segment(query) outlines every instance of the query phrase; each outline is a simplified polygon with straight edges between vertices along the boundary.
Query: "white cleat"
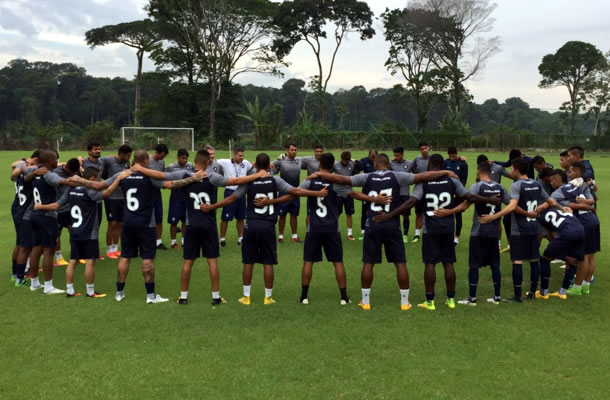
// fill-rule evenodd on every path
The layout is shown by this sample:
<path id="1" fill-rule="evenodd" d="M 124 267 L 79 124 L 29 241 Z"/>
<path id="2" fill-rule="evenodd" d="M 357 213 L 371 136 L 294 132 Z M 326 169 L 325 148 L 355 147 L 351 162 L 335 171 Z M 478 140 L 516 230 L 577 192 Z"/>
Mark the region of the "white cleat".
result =
<path id="1" fill-rule="evenodd" d="M 469 299 L 465 299 L 457 302 L 457 303 L 461 305 L 470 306 L 472 307 L 477 305 L 477 303 L 472 301 Z"/>
<path id="2" fill-rule="evenodd" d="M 309 305 L 309 301 L 308 298 L 304 298 L 306 299 L 303 299 L 300 303 L 304 305 Z"/>
<path id="3" fill-rule="evenodd" d="M 152 304 L 168 302 L 169 301 L 168 298 L 164 298 L 157 294 L 155 295 L 157 296 L 153 299 L 151 299 L 147 297 L 146 303 L 148 304 Z"/>
<path id="4" fill-rule="evenodd" d="M 30 290 L 33 291 L 35 291 L 43 288 L 43 285 L 39 283 L 38 285 L 33 285 L 33 283 L 30 287 Z"/>
<path id="5" fill-rule="evenodd" d="M 121 302 L 125 297 L 125 295 L 121 293 L 116 293 L 115 298 L 115 299 L 117 302 Z"/>
<path id="6" fill-rule="evenodd" d="M 350 299 L 346 300 L 342 299 L 341 298 L 340 305 L 344 306 L 350 304 L 351 302 L 351 300 Z"/>
<path id="7" fill-rule="evenodd" d="M 493 298 L 489 298 L 488 297 L 487 302 L 495 305 L 499 305 L 501 300 L 502 299 L 496 299 L 492 297 Z"/>
<path id="8" fill-rule="evenodd" d="M 48 291 L 46 291 L 42 292 L 46 295 L 51 294 L 61 294 L 66 293 L 66 291 L 53 287 L 52 289 Z"/>

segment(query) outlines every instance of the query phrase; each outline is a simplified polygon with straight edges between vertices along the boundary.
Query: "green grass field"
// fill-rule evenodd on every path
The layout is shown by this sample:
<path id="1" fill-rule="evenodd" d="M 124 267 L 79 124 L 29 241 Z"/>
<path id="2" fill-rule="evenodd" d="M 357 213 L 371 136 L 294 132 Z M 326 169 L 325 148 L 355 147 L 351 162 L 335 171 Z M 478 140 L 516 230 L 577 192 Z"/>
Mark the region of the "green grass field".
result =
<path id="1" fill-rule="evenodd" d="M 221 293 L 229 303 L 214 309 L 210 304 L 210 287 L 205 260 L 195 263 L 187 307 L 174 304 L 147 305 L 138 259 L 133 261 L 126 287 L 126 300 L 115 303 L 116 260 L 105 260 L 97 263 L 96 290 L 110 294 L 105 299 L 68 298 L 13 288 L 9 280 L 14 233 L 9 209 L 15 191 L 8 177 L 10 162 L 23 155 L 15 152 L 1 152 L 0 162 L 7 170 L 0 194 L 0 220 L 5 228 L 0 238 L 0 251 L 4 258 L 0 294 L 0 399 L 52 398 L 57 399 L 89 398 L 177 399 L 196 398 L 325 398 L 506 399 L 608 399 L 607 372 L 610 367 L 608 252 L 598 254 L 596 280 L 589 297 L 494 306 L 483 301 L 476 307 L 459 307 L 452 311 L 442 306 L 445 290 L 441 265 L 437 271 L 437 309 L 434 313 L 415 308 L 401 313 L 394 266 L 386 264 L 377 265 L 371 295 L 372 311 L 366 313 L 356 305 L 360 298 L 361 241 L 344 242 L 348 289 L 354 304 L 341 308 L 332 265 L 317 263 L 310 291 L 311 306 L 298 305 L 303 244 L 290 242 L 280 245 L 274 292 L 277 305 L 263 306 L 262 267 L 256 266 L 252 290 L 253 305 L 248 308 L 236 302 L 241 295 L 241 255 L 232 225 L 226 248 L 221 251 Z M 179 294 L 181 251 L 159 251 L 155 260 L 157 292 L 174 300 Z M 408 266 L 411 278 L 411 303 L 425 299 L 420 244 L 407 244 Z M 609 226 L 610 212 L 604 206 L 610 174 L 610 158 L 597 153 L 589 158 L 597 171 L 602 226 Z M 467 297 L 467 245 L 473 209 L 465 213 L 462 241 L 457 249 L 458 299 Z M 512 293 L 510 257 L 502 255 L 503 295 Z M 491 271 L 482 269 L 478 296 L 482 299 L 492 296 Z M 54 286 L 65 289 L 64 268 L 55 268 Z M 558 289 L 562 272 L 554 263 L 551 289 Z M 78 267 L 75 288 L 84 292 L 83 266 Z M 474 181 L 476 153 L 468 153 L 471 170 L 468 186 Z M 298 228 L 301 239 L 305 236 L 304 207 Z M 63 232 L 64 255 L 69 256 L 69 239 Z M 558 165 L 558 156 L 545 154 L 546 160 Z M 169 227 L 164 225 L 164 242 L 169 245 Z M 507 154 L 490 154 L 490 158 L 506 160 Z M 83 153 L 63 152 L 63 160 Z M 354 218 L 354 229 L 358 233 L 360 218 Z M 524 268 L 525 282 L 530 268 Z"/>

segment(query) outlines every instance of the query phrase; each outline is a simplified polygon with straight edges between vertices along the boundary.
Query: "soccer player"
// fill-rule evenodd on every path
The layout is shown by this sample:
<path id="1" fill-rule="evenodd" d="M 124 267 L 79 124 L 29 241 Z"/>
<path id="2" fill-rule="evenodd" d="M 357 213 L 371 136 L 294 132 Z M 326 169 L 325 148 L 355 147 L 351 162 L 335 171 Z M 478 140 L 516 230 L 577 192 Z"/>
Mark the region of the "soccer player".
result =
<path id="1" fill-rule="evenodd" d="M 411 163 L 411 161 L 404 158 L 404 148 L 401 146 L 393 149 L 394 157 L 391 162 L 391 169 L 396 172 L 409 172 Z M 411 213 L 410 209 L 403 215 L 403 242 L 408 244 L 408 233 L 410 225 L 410 215 Z M 401 186 L 400 198 L 401 204 L 407 201 L 410 195 L 409 186 Z"/>
<path id="2" fill-rule="evenodd" d="M 178 222 L 182 222 L 182 245 L 184 242 L 187 199 L 183 191 L 171 191 L 169 203 L 168 222 L 170 225 L 171 249 L 178 249 L 179 247 L 176 240 L 177 234 L 177 228 Z M 193 164 L 188 161 L 189 155 L 188 151 L 185 149 L 179 149 L 177 153 L 177 162 L 169 165 L 165 171 L 167 172 L 190 171 L 194 170 Z"/>
<path id="3" fill-rule="evenodd" d="M 57 211 L 58 231 L 58 236 L 55 254 L 55 261 L 54 266 L 65 266 L 69 264 L 64 258 L 61 251 L 61 236 L 63 228 L 66 228 L 71 236 L 72 217 L 70 215 L 70 210 L 69 205 L 66 201 Z M 56 173 L 60 178 L 67 179 L 80 172 L 80 163 L 78 159 L 72 158 L 66 163 L 55 168 L 52 172 Z M 57 190 L 57 198 L 61 198 L 63 195 L 69 188 L 68 186 L 60 186 Z"/>
<path id="4" fill-rule="evenodd" d="M 124 289 L 131 259 L 139 256 L 142 260 L 142 274 L 144 278 L 147 295 L 147 303 L 151 304 L 167 302 L 168 298 L 163 298 L 155 292 L 154 271 L 154 260 L 156 253 L 156 230 L 153 212 L 154 206 L 154 198 L 153 191 L 155 187 L 170 189 L 177 189 L 205 178 L 205 172 L 201 171 L 186 179 L 180 179 L 184 172 L 165 173 L 165 181 L 155 180 L 141 172 L 147 167 L 149 156 L 145 150 L 137 150 L 134 154 L 134 164 L 132 168 L 133 174 L 124 178 L 120 183 L 120 187 L 125 194 L 125 201 L 126 205 L 121 234 L 122 252 L 118 266 L 117 290 L 115 300 L 120 302 L 125 298 Z M 154 173 L 159 171 L 148 170 L 147 173 Z"/>
<path id="5" fill-rule="evenodd" d="M 207 151 L 209 155 L 209 164 L 207 168 L 206 167 L 206 172 L 211 173 L 216 173 L 224 176 L 224 172 L 222 166 L 215 159 L 215 149 L 212 145 L 206 144 L 203 150 Z"/>
<path id="6" fill-rule="evenodd" d="M 357 161 L 358 170 L 366 174 L 371 173 L 375 171 L 375 161 L 378 154 L 376 149 L 370 149 L 367 157 L 365 157 Z M 360 236 L 358 240 L 364 240 L 364 237 L 368 212 L 368 206 L 364 201 L 362 204 L 362 209 L 361 218 L 360 222 L 361 232 Z"/>
<path id="7" fill-rule="evenodd" d="M 86 260 L 85 271 L 86 297 L 99 298 L 106 297 L 106 294 L 96 292 L 94 286 L 96 260 L 99 258 L 99 244 L 98 240 L 99 228 L 97 201 L 101 198 L 108 197 L 117 189 L 121 180 L 132 173 L 130 170 L 125 170 L 116 177 L 111 178 L 114 182 L 103 192 L 81 187 L 69 188 L 57 202 L 45 205 L 38 203 L 34 205 L 34 210 L 51 211 L 61 209 L 66 203 L 71 217 L 71 234 L 70 238 L 71 248 L 70 261 L 66 269 L 66 294 L 68 298 L 82 295 L 74 290 L 74 274 L 77 262 L 82 259 Z M 83 179 L 96 182 L 99 174 L 97 167 L 86 167 L 83 173 Z"/>
<path id="8" fill-rule="evenodd" d="M 487 156 L 482 154 L 477 157 L 477 165 L 483 162 L 487 162 L 490 163 L 491 167 L 490 179 L 494 182 L 501 183 L 501 178 L 504 177 L 511 178 L 511 173 L 504 167 L 489 160 Z"/>
<path id="9" fill-rule="evenodd" d="M 370 310 L 370 294 L 373 277 L 373 266 L 382 262 L 382 248 L 385 248 L 386 259 L 390 263 L 394 263 L 397 271 L 397 280 L 400 288 L 401 310 L 408 310 L 412 307 L 409 303 L 409 277 L 406 262 L 405 250 L 401 232 L 399 216 L 403 214 L 405 209 L 399 210 L 400 204 L 400 188 L 403 186 L 443 177 L 448 175 L 456 177 L 454 173 L 448 170 L 428 172 L 416 175 L 409 173 L 397 172 L 390 170 L 390 161 L 387 155 L 382 153 L 377 156 L 375 162 L 375 172 L 351 177 L 346 177 L 324 172 L 315 173 L 313 178 L 321 178 L 329 182 L 363 187 L 363 193 L 369 196 L 374 197 L 383 195 L 392 197 L 392 202 L 383 206 L 376 204 L 369 204 L 363 247 L 363 266 L 361 278 L 362 298 L 359 306 L 365 310 Z"/>
<path id="10" fill-rule="evenodd" d="M 163 212 L 163 203 L 160 189 L 156 188 L 154 196 L 155 196 L 154 211 L 156 226 L 157 241 L 156 244 L 158 250 L 169 250 L 162 242 Z M 148 168 L 154 170 L 161 172 L 165 171 L 165 162 L 164 160 L 169 153 L 169 150 L 166 144 L 160 143 L 155 146 L 154 154 L 149 159 Z"/>
<path id="11" fill-rule="evenodd" d="M 537 287 L 540 273 L 539 256 L 538 224 L 535 218 L 528 216 L 528 212 L 535 211 L 543 202 L 547 202 L 553 207 L 564 212 L 564 208 L 546 194 L 540 183 L 529 178 L 528 174 L 529 164 L 527 160 L 521 157 L 516 157 L 512 163 L 514 183 L 510 187 L 510 195 L 511 199 L 509 205 L 495 214 L 483 215 L 478 218 L 481 224 L 486 224 L 511 213 L 511 220 L 510 251 L 513 268 L 512 274 L 513 278 L 514 297 L 505 301 L 521 303 L 522 297 L 523 263 L 526 261 L 530 263 L 531 273 L 531 283 L 527 298 L 533 301 Z"/>
<path id="12" fill-rule="evenodd" d="M 353 234 L 353 215 L 355 211 L 354 200 L 352 196 L 343 197 L 340 195 L 338 199 L 338 212 L 340 216 L 344 210 L 346 214 L 347 236 L 348 240 L 355 241 Z M 358 173 L 358 166 L 351 158 L 351 152 L 347 151 L 343 151 L 341 155 L 341 159 L 334 164 L 334 171 L 336 174 L 349 177 Z M 348 185 L 337 185 L 336 188 L 338 193 L 342 193 L 344 189 L 349 189 Z"/>
<path id="13" fill-rule="evenodd" d="M 104 164 L 101 159 L 101 145 L 97 142 L 90 142 L 87 146 L 88 157 L 84 158 L 78 157 L 81 162 L 81 172 L 82 174 L 87 167 L 95 167 L 99 172 L 98 177 L 98 181 L 101 181 L 102 177 L 106 175 L 104 171 Z M 99 200 L 97 204 L 98 210 L 97 214 L 99 219 L 98 228 L 101 224 L 103 212 L 103 201 Z M 104 259 L 101 255 L 100 260 Z"/>
<path id="14" fill-rule="evenodd" d="M 118 259 L 122 253 L 118 248 L 119 240 L 121 236 L 121 226 L 124 215 L 124 194 L 120 185 L 117 190 L 113 192 L 111 196 L 104 200 L 105 211 L 108 224 L 106 238 L 107 247 L 106 256 L 113 259 Z M 125 170 L 130 168 L 129 162 L 132 152 L 132 148 L 127 145 L 121 145 L 118 150 L 118 155 L 114 156 L 109 156 L 101 158 L 104 167 L 102 177 L 111 177 Z M 150 193 L 153 197 L 155 193 Z"/>
<path id="15" fill-rule="evenodd" d="M 260 178 L 248 184 L 246 193 L 247 203 L 246 223 L 242 247 L 243 277 L 243 297 L 238 301 L 242 304 L 251 305 L 251 283 L 254 264 L 258 263 L 263 265 L 264 271 L 265 293 L 264 304 L 269 305 L 276 302 L 272 297 L 272 291 L 274 279 L 274 267 L 277 263 L 277 244 L 275 238 L 275 228 L 278 213 L 274 204 L 265 203 L 278 198 L 278 193 L 288 193 L 295 196 L 302 196 L 325 197 L 327 193 L 326 189 L 319 191 L 311 191 L 293 187 L 277 176 L 271 176 L 264 178 Z M 260 153 L 256 159 L 257 172 L 266 171 L 270 168 L 270 160 L 268 154 Z"/>
<path id="16" fill-rule="evenodd" d="M 535 170 L 532 161 L 534 160 L 530 157 L 525 155 L 518 149 L 511 149 L 509 153 L 509 160 L 506 162 L 492 161 L 495 163 L 507 168 L 512 166 L 512 160 L 519 158 L 526 160 L 528 164 L 527 175 L 530 179 L 534 179 L 535 174 L 534 173 Z"/>
<path id="17" fill-rule="evenodd" d="M 585 181 L 589 183 L 590 181 L 595 180 L 595 175 L 594 170 L 591 164 L 588 160 L 584 160 L 585 153 L 583 148 L 579 146 L 572 146 L 568 151 L 567 159 L 571 166 L 576 163 L 581 163 L 585 166 L 585 171 L 582 177 Z"/>
<path id="18" fill-rule="evenodd" d="M 465 188 L 468 175 L 468 165 L 466 161 L 458 156 L 458 152 L 456 147 L 453 146 L 448 148 L 448 158 L 444 160 L 443 168 L 453 171 L 458 176 L 461 183 Z M 459 245 L 459 237 L 460 237 L 463 224 L 461 211 L 455 214 L 455 234 L 454 241 L 455 245 Z M 456 204 L 453 205 L 454 207 L 461 203 L 461 199 L 455 197 Z"/>
<path id="19" fill-rule="evenodd" d="M 469 247 L 469 295 L 467 299 L 458 301 L 458 305 L 477 306 L 477 291 L 479 279 L 479 269 L 486 266 L 491 268 L 494 291 L 494 296 L 488 299 L 488 302 L 497 305 L 501 302 L 501 280 L 499 247 L 495 245 L 501 233 L 500 219 L 488 224 L 481 224 L 477 221 L 479 216 L 493 214 L 501 207 L 495 204 L 495 199 L 490 199 L 490 203 L 481 203 L 475 204 Z M 477 182 L 470 187 L 469 193 L 488 198 L 499 198 L 505 204 L 509 203 L 510 197 L 504 187 L 491 179 L 491 173 L 492 165 L 485 160 L 477 165 Z M 444 217 L 457 212 L 464 212 L 472 203 L 466 200 L 452 210 L 440 209 L 434 212 L 434 217 Z"/>
<path id="20" fill-rule="evenodd" d="M 287 153 L 286 157 L 273 161 L 273 165 L 274 173 L 279 175 L 286 183 L 292 187 L 298 187 L 300 183 L 300 172 L 303 167 L 303 159 L 297 156 L 297 148 L 295 144 L 291 143 L 287 145 Z M 278 242 L 284 243 L 284 231 L 286 223 L 286 215 L 290 213 L 290 226 L 292 235 L 291 240 L 294 242 L 299 242 L 298 233 L 298 216 L 300 212 L 300 200 L 298 197 L 287 203 L 283 203 L 278 207 L 279 223 L 279 229 Z M 280 192 L 280 196 L 284 194 Z"/>
<path id="21" fill-rule="evenodd" d="M 428 166 L 430 147 L 426 142 L 419 142 L 419 150 L 422 156 L 417 156 L 411 165 L 409 172 L 416 173 L 422 173 L 428 171 Z M 416 228 L 414 237 L 412 242 L 418 242 L 420 239 L 421 232 L 423 224 L 423 203 L 417 203 L 415 208 L 416 218 Z"/>
<path id="22" fill-rule="evenodd" d="M 571 164 L 568 158 L 568 151 L 564 151 L 560 153 L 560 166 L 564 171 L 568 171 L 570 167 Z"/>
<path id="23" fill-rule="evenodd" d="M 314 146 L 314 156 L 310 156 L 302 157 L 302 168 L 307 170 L 308 176 L 318 171 L 320 165 L 320 161 L 321 157 L 324 152 L 324 147 L 321 143 Z"/>
<path id="24" fill-rule="evenodd" d="M 244 233 L 244 220 L 246 216 L 246 205 L 245 198 L 242 197 L 222 210 L 220 230 L 220 247 L 226 247 L 226 239 L 225 241 L 228 223 L 234 219 L 236 220 L 236 226 L 238 237 L 238 245 L 242 244 Z M 233 155 L 231 159 L 221 159 L 216 161 L 221 167 L 225 177 L 230 178 L 245 177 L 252 168 L 252 164 L 248 161 L 244 159 L 244 149 L 238 145 L 233 148 Z M 224 193 L 224 198 L 229 197 L 238 188 L 234 184 L 225 188 Z"/>
<path id="25" fill-rule="evenodd" d="M 455 286 L 456 278 L 454 266 L 456 259 L 453 237 L 454 231 L 454 220 L 453 215 L 442 217 L 435 216 L 434 211 L 453 205 L 455 196 L 464 198 L 469 202 L 484 203 L 491 202 L 490 198 L 467 192 L 453 171 L 448 171 L 452 175 L 448 177 L 444 176 L 417 185 L 413 191 L 410 200 L 403 204 L 392 213 L 396 214 L 415 205 L 420 200 L 423 204 L 423 231 L 422 258 L 425 265 L 425 272 L 424 277 L 426 292 L 426 301 L 417 306 L 429 310 L 435 310 L 434 298 L 435 294 L 434 289 L 436 278 L 435 265 L 442 262 L 445 271 L 445 277 L 447 293 L 447 299 L 445 303 L 449 308 L 455 308 Z M 434 154 L 428 158 L 428 172 L 435 172 L 443 170 L 443 157 L 439 154 Z M 499 203 L 499 199 L 495 199 L 495 203 Z M 378 220 L 384 219 L 381 215 Z M 390 213 L 389 218 L 394 214 Z"/>
<path id="26" fill-rule="evenodd" d="M 534 168 L 538 173 L 536 180 L 540 180 L 540 175 L 543 170 L 548 168 L 552 169 L 554 168 L 552 164 L 546 162 L 544 158 L 545 157 L 539 156 L 541 155 L 536 155 L 532 160 L 532 164 Z"/>

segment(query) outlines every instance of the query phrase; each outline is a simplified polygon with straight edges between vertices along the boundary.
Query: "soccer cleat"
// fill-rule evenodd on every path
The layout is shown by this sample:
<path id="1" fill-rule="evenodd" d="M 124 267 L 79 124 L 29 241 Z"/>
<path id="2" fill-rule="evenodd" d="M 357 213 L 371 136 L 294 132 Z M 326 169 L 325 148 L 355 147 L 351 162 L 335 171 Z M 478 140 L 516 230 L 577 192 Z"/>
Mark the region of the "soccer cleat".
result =
<path id="1" fill-rule="evenodd" d="M 81 264 L 86 264 L 86 260 L 84 259 L 80 259 L 79 262 Z"/>
<path id="2" fill-rule="evenodd" d="M 94 292 L 93 295 L 91 295 L 87 294 L 86 297 L 89 298 L 102 298 L 107 296 L 107 294 L 103 293 Z"/>
<path id="3" fill-rule="evenodd" d="M 50 290 L 48 291 L 44 291 L 42 292 L 46 295 L 61 294 L 66 293 L 66 291 L 54 287 Z"/>
<path id="4" fill-rule="evenodd" d="M 155 298 L 151 299 L 147 297 L 146 303 L 149 304 L 154 304 L 167 302 L 170 301 L 166 298 L 164 298 L 157 294 L 155 294 Z"/>
<path id="5" fill-rule="evenodd" d="M 31 291 L 35 291 L 43 288 L 43 285 L 39 283 L 37 285 L 33 284 L 30 285 L 30 289 Z"/>
<path id="6" fill-rule="evenodd" d="M 583 284 L 582 287 L 582 293 L 583 295 L 587 295 L 590 294 L 590 285 L 587 285 Z"/>
<path id="7" fill-rule="evenodd" d="M 180 249 L 179 248 L 179 245 L 176 243 L 175 243 L 171 245 L 171 249 L 176 250 Z"/>
<path id="8" fill-rule="evenodd" d="M 364 234 L 361 234 L 358 239 L 359 240 L 361 241 L 364 240 Z"/>
<path id="9" fill-rule="evenodd" d="M 242 245 L 242 241 L 239 241 L 238 239 L 237 245 L 240 246 Z"/>
<path id="10" fill-rule="evenodd" d="M 54 267 L 67 266 L 68 264 L 68 262 L 62 257 L 58 259 L 57 259 L 55 263 L 53 265 Z"/>
<path id="11" fill-rule="evenodd" d="M 11 283 L 15 283 L 17 280 L 16 276 L 15 275 L 11 275 L 10 281 Z"/>
<path id="12" fill-rule="evenodd" d="M 243 297 L 239 299 L 239 302 L 244 305 L 249 305 L 251 304 L 251 300 L 250 296 L 243 296 Z"/>
<path id="13" fill-rule="evenodd" d="M 522 303 L 522 299 L 518 297 L 514 297 L 507 299 L 503 299 L 502 301 L 509 303 Z"/>
<path id="14" fill-rule="evenodd" d="M 82 294 L 78 292 L 74 292 L 73 294 L 67 293 L 66 292 L 66 297 L 70 298 L 73 297 L 77 297 L 82 296 Z"/>
<path id="15" fill-rule="evenodd" d="M 100 255 L 98 259 L 101 261 L 105 260 L 105 258 L 104 257 Z"/>
<path id="16" fill-rule="evenodd" d="M 122 252 L 119 250 L 115 251 L 114 253 L 117 257 L 121 257 Z"/>
<path id="17" fill-rule="evenodd" d="M 228 303 L 227 302 L 224 298 L 218 298 L 216 299 L 212 299 L 211 305 L 212 304 L 214 306 L 224 304 Z"/>
<path id="18" fill-rule="evenodd" d="M 506 253 L 510 251 L 510 247 L 506 247 L 506 248 L 500 250 L 500 253 Z"/>
<path id="19" fill-rule="evenodd" d="M 449 298 L 445 300 L 445 305 L 451 309 L 455 309 L 456 305 L 456 303 L 454 299 L 453 298 Z"/>
<path id="20" fill-rule="evenodd" d="M 525 297 L 528 301 L 532 301 L 536 299 L 535 293 L 529 292 L 529 291 L 526 293 L 526 297 Z"/>
<path id="21" fill-rule="evenodd" d="M 226 242 L 225 240 L 221 240 L 220 243 L 220 247 L 222 248 L 226 247 Z"/>
<path id="22" fill-rule="evenodd" d="M 123 299 L 124 301 L 125 295 L 122 293 L 116 293 L 115 298 L 115 299 L 117 302 L 121 302 Z"/>
<path id="23" fill-rule="evenodd" d="M 120 258 L 113 252 L 111 252 L 106 254 L 106 257 L 112 259 L 116 259 Z"/>
<path id="24" fill-rule="evenodd" d="M 352 241 L 356 240 L 355 239 L 353 235 L 349 235 L 347 236 L 348 240 Z"/>
<path id="25" fill-rule="evenodd" d="M 271 297 L 266 297 L 265 295 L 264 301 L 264 305 L 270 305 L 275 303 L 276 301 Z"/>
<path id="26" fill-rule="evenodd" d="M 419 242 L 420 238 L 420 237 L 421 236 L 417 235 L 413 237 L 412 242 L 413 243 Z"/>
<path id="27" fill-rule="evenodd" d="M 361 302 L 359 303 L 359 307 L 363 309 L 364 310 L 371 310 L 371 306 L 370 303 L 365 304 Z"/>
<path id="28" fill-rule="evenodd" d="M 407 311 L 411 309 L 412 307 L 412 305 L 410 304 L 401 304 L 401 310 L 403 311 Z"/>
<path id="29" fill-rule="evenodd" d="M 292 238 L 291 241 L 294 242 L 300 242 L 300 240 L 297 236 L 297 238 Z"/>
<path id="30" fill-rule="evenodd" d="M 403 235 L 403 243 L 405 243 L 405 244 L 409 242 L 408 237 L 407 235 Z"/>
<path id="31" fill-rule="evenodd" d="M 565 262 L 559 259 L 554 259 L 550 261 L 550 264 L 562 264 Z"/>
<path id="32" fill-rule="evenodd" d="M 159 250 L 168 250 L 168 248 L 162 243 L 161 243 L 155 247 Z"/>
<path id="33" fill-rule="evenodd" d="M 562 300 L 567 300 L 567 294 L 561 294 L 561 293 L 557 291 L 555 292 L 549 293 L 549 296 L 553 297 L 557 297 Z"/>
<path id="34" fill-rule="evenodd" d="M 536 299 L 549 300 L 550 298 L 549 294 L 543 295 L 540 291 L 536 291 L 535 293 L 535 297 Z"/>
<path id="35" fill-rule="evenodd" d="M 567 294 L 571 296 L 581 296 L 582 294 L 582 288 L 578 288 L 574 286 L 568 289 Z"/>
<path id="36" fill-rule="evenodd" d="M 21 287 L 25 287 L 30 286 L 31 283 L 29 279 L 24 279 L 19 282 L 19 281 L 15 279 L 14 285 L 16 288 Z"/>
<path id="37" fill-rule="evenodd" d="M 434 301 L 426 301 L 426 302 L 418 304 L 418 307 L 433 311 L 434 309 L 435 311 L 435 306 Z"/>
<path id="38" fill-rule="evenodd" d="M 178 298 L 176 301 L 177 304 L 183 305 L 187 305 L 188 303 L 188 299 L 186 298 Z"/>
<path id="39" fill-rule="evenodd" d="M 278 242 L 280 243 L 284 243 L 284 239 L 282 238 L 278 238 Z"/>
<path id="40" fill-rule="evenodd" d="M 488 303 L 496 305 L 499 305 L 502 299 L 501 298 L 497 298 L 493 297 L 492 298 L 488 298 L 487 301 Z"/>
<path id="41" fill-rule="evenodd" d="M 340 305 L 344 306 L 350 304 L 351 304 L 351 300 L 349 297 L 346 299 L 341 299 L 340 301 Z"/>
<path id="42" fill-rule="evenodd" d="M 461 300 L 457 302 L 458 304 L 468 306 L 476 306 L 477 304 L 476 300 L 474 301 L 473 301 L 469 298 L 467 299 Z"/>
<path id="43" fill-rule="evenodd" d="M 306 298 L 301 300 L 300 299 L 300 303 L 304 305 L 309 305 L 309 301 L 308 298 Z"/>

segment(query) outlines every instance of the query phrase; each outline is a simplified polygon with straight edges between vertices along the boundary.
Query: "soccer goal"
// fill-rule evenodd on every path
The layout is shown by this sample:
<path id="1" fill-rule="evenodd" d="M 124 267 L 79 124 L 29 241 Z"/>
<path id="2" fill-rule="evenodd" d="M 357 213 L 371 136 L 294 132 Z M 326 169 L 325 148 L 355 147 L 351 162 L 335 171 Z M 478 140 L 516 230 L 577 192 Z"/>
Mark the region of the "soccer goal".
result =
<path id="1" fill-rule="evenodd" d="M 189 148 L 194 152 L 195 146 L 194 128 L 153 127 L 121 127 L 121 143 L 130 145 L 136 148 L 152 149 L 158 143 L 166 143 L 170 149 Z"/>

